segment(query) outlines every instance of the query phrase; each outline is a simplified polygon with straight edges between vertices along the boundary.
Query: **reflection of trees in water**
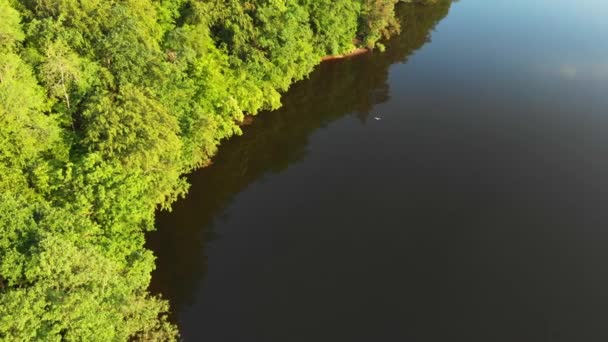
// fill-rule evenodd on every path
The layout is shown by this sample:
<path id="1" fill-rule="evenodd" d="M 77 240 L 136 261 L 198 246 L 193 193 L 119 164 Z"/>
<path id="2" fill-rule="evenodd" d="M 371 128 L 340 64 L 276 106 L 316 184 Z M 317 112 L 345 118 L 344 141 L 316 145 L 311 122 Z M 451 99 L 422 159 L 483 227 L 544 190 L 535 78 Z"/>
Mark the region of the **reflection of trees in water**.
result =
<path id="1" fill-rule="evenodd" d="M 283 100 L 283 107 L 275 112 L 261 114 L 251 126 L 245 128 L 245 133 L 224 143 L 214 160 L 214 164 L 195 173 L 190 176 L 191 187 L 187 199 L 175 203 L 173 213 L 160 213 L 157 217 L 159 231 L 149 234 L 149 246 L 157 255 L 157 271 L 153 273 L 152 290 L 161 293 L 170 300 L 173 312 L 177 312 L 191 300 L 206 272 L 206 243 L 214 238 L 213 228 L 214 220 L 219 219 L 235 195 L 242 191 L 251 183 L 262 178 L 265 173 L 282 171 L 305 155 L 308 138 L 315 130 L 349 114 L 355 115 L 365 122 L 373 106 L 389 99 L 388 73 L 390 65 L 399 62 L 405 62 L 410 55 L 429 40 L 431 30 L 448 12 L 451 3 L 446 0 L 432 6 L 402 5 L 397 12 L 403 25 L 403 32 L 391 40 L 385 53 L 373 53 L 346 60 L 332 61 L 322 64 L 310 75 L 310 79 L 295 84 Z"/>

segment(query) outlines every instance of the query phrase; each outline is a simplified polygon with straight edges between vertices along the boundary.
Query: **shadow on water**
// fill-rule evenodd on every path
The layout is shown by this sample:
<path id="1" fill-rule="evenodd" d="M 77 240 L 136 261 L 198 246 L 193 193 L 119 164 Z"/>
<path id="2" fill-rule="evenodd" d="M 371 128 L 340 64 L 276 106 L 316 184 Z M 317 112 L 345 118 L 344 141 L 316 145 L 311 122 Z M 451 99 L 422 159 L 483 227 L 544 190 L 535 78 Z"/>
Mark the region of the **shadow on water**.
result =
<path id="1" fill-rule="evenodd" d="M 437 5 L 427 6 L 407 4 L 399 7 L 398 15 L 403 25 L 402 33 L 388 42 L 386 52 L 366 54 L 349 59 L 326 62 L 319 66 L 308 79 L 295 84 L 283 98 L 283 107 L 277 111 L 260 114 L 251 126 L 245 127 L 243 135 L 224 142 L 212 165 L 196 172 L 189 176 L 191 187 L 187 198 L 176 202 L 172 213 L 162 212 L 157 215 L 157 231 L 148 235 L 148 247 L 154 251 L 157 257 L 157 268 L 153 275 L 151 289 L 169 299 L 174 317 L 192 301 L 197 289 L 202 285 L 207 270 L 206 245 L 218 237 L 214 230 L 214 221 L 221 219 L 234 196 L 269 173 L 279 173 L 305 157 L 309 137 L 314 131 L 334 121 L 349 116 L 355 116 L 364 123 L 368 120 L 372 107 L 389 100 L 389 86 L 387 81 L 391 64 L 404 62 L 418 49 L 428 42 L 433 28 L 449 12 L 450 2 L 441 0 Z"/>

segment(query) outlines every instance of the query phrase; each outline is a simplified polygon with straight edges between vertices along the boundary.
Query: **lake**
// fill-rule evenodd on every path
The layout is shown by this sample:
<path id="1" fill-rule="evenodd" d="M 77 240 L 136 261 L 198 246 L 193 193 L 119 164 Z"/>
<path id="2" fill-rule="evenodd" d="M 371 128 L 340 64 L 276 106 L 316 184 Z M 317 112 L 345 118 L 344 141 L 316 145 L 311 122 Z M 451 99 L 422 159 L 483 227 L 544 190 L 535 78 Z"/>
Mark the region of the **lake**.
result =
<path id="1" fill-rule="evenodd" d="M 225 141 L 212 165 L 190 175 L 191 188 L 188 197 L 176 203 L 172 213 L 158 213 L 158 231 L 149 235 L 149 244 L 158 258 L 151 289 L 169 300 L 184 341 L 272 342 L 351 341 L 608 341 L 608 0 L 464 0 L 427 7 L 405 5 L 398 8 L 404 32 L 386 44 L 388 50 L 324 63 L 306 80 L 296 83 L 284 96 L 281 110 L 261 113 L 241 136 Z"/>

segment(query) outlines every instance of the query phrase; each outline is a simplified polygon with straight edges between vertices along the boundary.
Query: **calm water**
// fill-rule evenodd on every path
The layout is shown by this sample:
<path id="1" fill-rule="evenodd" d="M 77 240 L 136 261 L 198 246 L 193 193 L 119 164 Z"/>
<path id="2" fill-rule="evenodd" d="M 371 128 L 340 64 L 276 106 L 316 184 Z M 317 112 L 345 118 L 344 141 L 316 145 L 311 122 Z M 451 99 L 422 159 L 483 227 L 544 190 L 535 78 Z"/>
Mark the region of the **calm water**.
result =
<path id="1" fill-rule="evenodd" d="M 608 0 L 464 0 L 450 5 L 402 8 L 405 32 L 388 44 L 388 51 L 323 64 L 308 79 L 293 86 L 279 111 L 261 114 L 242 136 L 225 142 L 213 165 L 192 175 L 190 196 L 176 204 L 173 213 L 159 215 L 159 231 L 150 236 L 150 245 L 158 255 L 158 269 L 153 276 L 153 289 L 170 299 L 176 320 L 186 341 L 240 342 L 333 341 L 608 341 Z"/>

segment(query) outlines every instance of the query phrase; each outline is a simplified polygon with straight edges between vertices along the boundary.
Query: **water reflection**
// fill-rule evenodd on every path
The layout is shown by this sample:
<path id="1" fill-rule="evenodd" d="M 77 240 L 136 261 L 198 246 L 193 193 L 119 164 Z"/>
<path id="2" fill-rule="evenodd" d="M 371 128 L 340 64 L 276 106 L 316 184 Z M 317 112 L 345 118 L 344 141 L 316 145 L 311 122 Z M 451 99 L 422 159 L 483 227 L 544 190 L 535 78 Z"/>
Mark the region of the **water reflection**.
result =
<path id="1" fill-rule="evenodd" d="M 596 80 L 600 81 L 608 79 L 608 62 L 606 63 L 600 63 L 578 64 L 562 64 L 556 67 L 553 67 L 552 70 L 556 70 L 558 75 L 562 78 L 569 80 L 580 80 L 585 81 Z"/>
<path id="2" fill-rule="evenodd" d="M 402 5 L 398 12 L 405 29 L 400 35 L 389 42 L 385 53 L 374 53 L 350 59 L 323 63 L 308 79 L 293 86 L 283 99 L 283 109 L 270 113 L 263 113 L 246 129 L 244 134 L 224 143 L 212 166 L 199 171 L 188 177 L 192 186 L 187 198 L 176 203 L 172 213 L 160 213 L 157 217 L 159 231 L 150 234 L 148 239 L 149 247 L 154 250 L 157 257 L 157 270 L 153 273 L 152 289 L 170 300 L 174 315 L 179 315 L 180 311 L 193 301 L 197 290 L 202 286 L 208 265 L 205 251 L 207 243 L 220 237 L 214 231 L 214 221 L 223 219 L 225 209 L 234 197 L 252 183 L 264 178 L 264 174 L 281 172 L 305 156 L 309 136 L 319 128 L 348 115 L 356 116 L 363 124 L 370 118 L 370 111 L 375 105 L 389 100 L 388 74 L 390 66 L 395 63 L 406 62 L 409 56 L 429 41 L 433 28 L 449 11 L 450 1 L 442 1 L 432 6 Z"/>

